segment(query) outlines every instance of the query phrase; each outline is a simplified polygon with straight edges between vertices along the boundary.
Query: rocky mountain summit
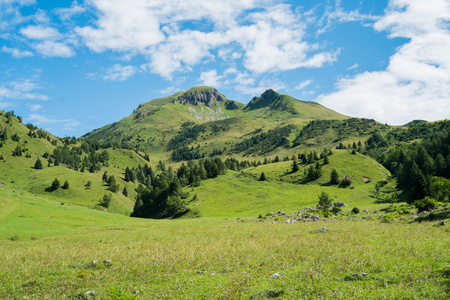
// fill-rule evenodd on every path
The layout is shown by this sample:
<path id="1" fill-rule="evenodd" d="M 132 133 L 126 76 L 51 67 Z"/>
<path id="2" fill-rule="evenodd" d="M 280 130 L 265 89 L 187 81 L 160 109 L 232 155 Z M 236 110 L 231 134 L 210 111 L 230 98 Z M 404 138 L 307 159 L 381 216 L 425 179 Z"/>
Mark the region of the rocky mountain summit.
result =
<path id="1" fill-rule="evenodd" d="M 216 89 L 212 88 L 209 89 L 189 91 L 185 93 L 172 101 L 176 104 L 178 103 L 184 105 L 189 104 L 198 106 L 203 102 L 208 108 L 214 105 L 216 101 L 222 102 L 226 100 Z"/>

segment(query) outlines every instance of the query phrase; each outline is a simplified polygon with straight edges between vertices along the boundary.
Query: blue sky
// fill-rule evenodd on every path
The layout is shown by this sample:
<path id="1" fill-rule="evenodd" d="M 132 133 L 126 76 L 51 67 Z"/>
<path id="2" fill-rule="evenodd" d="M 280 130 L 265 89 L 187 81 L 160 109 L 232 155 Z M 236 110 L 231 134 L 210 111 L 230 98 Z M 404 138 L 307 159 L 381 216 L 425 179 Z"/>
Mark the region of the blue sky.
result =
<path id="1" fill-rule="evenodd" d="M 438 120 L 450 117 L 450 0 L 325 0 L 321 1 L 243 0 L 214 1 L 206 0 L 94 0 L 80 1 L 0 0 L 0 109 L 22 115 L 24 123 L 30 122 L 59 136 L 80 136 L 94 129 L 119 120 L 128 115 L 141 103 L 200 85 L 212 86 L 231 99 L 245 103 L 270 88 L 299 99 L 315 101 L 346 115 L 370 118 L 393 125 L 403 124 L 414 119 Z"/>

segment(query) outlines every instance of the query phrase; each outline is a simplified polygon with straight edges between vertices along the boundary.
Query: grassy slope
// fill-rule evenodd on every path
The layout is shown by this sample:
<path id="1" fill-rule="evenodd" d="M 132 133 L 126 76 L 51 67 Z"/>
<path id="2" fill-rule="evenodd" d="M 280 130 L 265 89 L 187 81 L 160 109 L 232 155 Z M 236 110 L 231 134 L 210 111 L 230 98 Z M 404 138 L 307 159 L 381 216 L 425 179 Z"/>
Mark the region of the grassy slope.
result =
<path id="1" fill-rule="evenodd" d="M 291 124 L 301 128 L 313 119 L 341 119 L 348 118 L 316 103 L 301 101 L 286 95 L 280 95 L 279 99 L 270 105 L 256 109 L 249 109 L 240 104 L 241 109 L 235 110 L 229 110 L 225 109 L 224 103 L 218 103 L 224 113 L 218 114 L 219 118 L 227 115 L 228 119 L 211 121 L 206 113 L 210 109 L 203 105 L 198 106 L 175 104 L 171 102 L 184 93 L 192 91 L 200 91 L 211 88 L 205 87 L 196 87 L 184 92 L 180 92 L 167 97 L 152 100 L 143 104 L 129 116 L 119 121 L 84 135 L 87 138 L 109 140 L 118 142 L 123 140 L 133 145 L 139 145 L 142 150 L 152 154 L 156 162 L 160 160 L 170 162 L 170 153 L 166 152 L 167 143 L 178 131 L 182 123 L 187 121 L 206 125 L 208 131 L 200 136 L 198 140 L 189 146 L 201 145 L 200 151 L 210 153 L 215 149 L 229 148 L 234 144 L 251 137 L 256 129 L 261 129 L 265 132 L 278 126 L 284 126 Z M 228 131 L 217 134 L 211 130 L 211 125 L 229 125 L 230 127 Z M 287 155 L 293 152 L 278 148 L 272 155 Z M 196 119 L 195 116 L 204 116 L 203 120 Z M 293 132 L 291 139 L 293 140 L 297 132 Z"/>
<path id="2" fill-rule="evenodd" d="M 450 254 L 448 250 L 450 236 L 446 227 L 436 227 L 431 224 L 383 224 L 376 220 L 362 220 L 358 217 L 331 222 L 313 222 L 291 224 L 281 223 L 274 224 L 249 221 L 236 223 L 226 218 L 206 218 L 190 220 L 151 220 L 135 219 L 116 214 L 111 214 L 74 205 L 61 205 L 57 202 L 26 193 L 22 195 L 6 186 L 0 186 L 0 273 L 2 277 L 0 285 L 0 299 L 30 298 L 35 299 L 52 299 L 85 298 L 86 291 L 94 291 L 97 299 L 184 299 L 188 298 L 233 299 L 254 297 L 264 299 L 277 294 L 283 299 L 316 298 L 359 299 L 390 298 L 448 299 Z M 369 273 L 363 280 L 352 280 L 351 274 Z M 316 234 L 316 230 L 324 225 L 329 229 L 328 233 Z M 103 260 L 112 260 L 110 265 L 104 264 Z M 95 260 L 99 261 L 94 266 L 90 263 Z"/>
<path id="3" fill-rule="evenodd" d="M 371 208 L 373 204 L 373 199 L 369 197 L 369 191 L 373 190 L 375 183 L 390 175 L 389 171 L 370 158 L 359 154 L 353 155 L 344 150 L 335 150 L 333 155 L 329 157 L 331 163 L 322 167 L 323 176 L 317 180 L 303 185 L 306 179 L 303 171 L 309 167 L 301 164 L 298 172 L 291 174 L 292 161 L 263 165 L 240 172 L 228 171 L 226 175 L 202 182 L 201 186 L 190 191 L 192 196 L 196 193 L 199 200 L 191 205 L 198 208 L 203 216 L 249 217 L 253 217 L 273 211 L 280 210 L 290 212 L 297 211 L 307 206 L 315 206 L 322 191 L 326 192 L 332 197 L 349 205 L 349 211 L 354 205 L 363 208 Z M 347 176 L 351 177 L 353 182 L 353 189 L 328 185 L 332 169 L 336 169 L 340 177 Z M 262 171 L 268 180 L 263 182 L 258 180 Z M 363 177 L 368 177 L 372 181 L 366 184 Z"/>
<path id="4" fill-rule="evenodd" d="M 132 211 L 134 206 L 136 184 L 124 182 L 124 171 L 127 166 L 131 168 L 148 163 L 133 151 L 108 149 L 110 160 L 110 165 L 95 173 L 73 171 L 65 166 L 47 167 L 48 163 L 42 156 L 45 152 L 52 153 L 55 147 L 46 139 L 32 138 L 28 137 L 28 129 L 14 118 L 12 125 L 4 123 L 4 118 L 0 116 L 2 126 L 7 128 L 9 138 L 0 149 L 0 153 L 5 160 L 0 161 L 0 182 L 13 188 L 19 193 L 29 192 L 47 199 L 51 199 L 61 202 L 83 205 L 89 207 L 95 207 L 106 193 L 110 193 L 102 182 L 102 175 L 106 170 L 109 175 L 113 175 L 121 188 L 118 193 L 113 193 L 113 199 L 109 212 L 116 212 L 129 215 Z M 70 186 L 68 190 L 59 189 L 52 192 L 46 191 L 56 177 L 62 185 L 67 180 Z M 12 157 L 12 152 L 18 145 L 29 150 L 20 157 Z M 40 170 L 34 169 L 34 163 L 39 156 L 44 168 Z M 19 142 L 14 142 L 10 138 L 16 132 L 20 138 Z M 123 196 L 121 192 L 125 185 L 129 193 L 128 197 Z M 91 189 L 86 189 L 85 184 L 89 181 L 93 182 Z M 24 157 L 27 153 L 31 155 L 31 158 Z M 55 140 L 55 136 L 50 139 Z"/>

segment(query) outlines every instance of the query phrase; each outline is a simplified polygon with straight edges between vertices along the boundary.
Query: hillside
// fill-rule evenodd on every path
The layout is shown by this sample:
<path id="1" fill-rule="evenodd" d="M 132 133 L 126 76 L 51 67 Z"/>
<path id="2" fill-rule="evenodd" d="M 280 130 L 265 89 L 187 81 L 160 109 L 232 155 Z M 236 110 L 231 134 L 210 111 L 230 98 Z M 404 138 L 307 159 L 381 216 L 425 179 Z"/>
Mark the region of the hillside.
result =
<path id="1" fill-rule="evenodd" d="M 279 94 L 272 90 L 268 90 L 259 97 L 255 97 L 246 105 L 228 99 L 213 88 L 207 87 L 197 87 L 166 97 L 152 100 L 139 106 L 131 115 L 119 121 L 88 133 L 82 137 L 89 140 L 98 140 L 129 144 L 137 150 L 153 154 L 157 161 L 162 160 L 167 162 L 194 159 L 220 154 L 224 157 L 229 154 L 240 157 L 244 154 L 232 149 L 234 145 L 238 144 L 274 129 L 285 128 L 290 125 L 290 131 L 285 133 L 285 138 L 289 141 L 293 140 L 300 129 L 312 120 L 333 119 L 343 120 L 347 118 L 316 103 L 300 101 L 289 96 Z M 272 155 L 277 153 L 279 147 L 274 147 Z"/>
<path id="2" fill-rule="evenodd" d="M 0 112 L 0 185 L 7 185 L 20 195 L 28 193 L 63 203 L 70 204 L 77 204 L 93 208 L 104 209 L 98 205 L 105 194 L 113 195 L 109 211 L 129 215 L 133 208 L 136 194 L 135 185 L 123 180 L 123 173 L 126 167 L 136 167 L 148 163 L 145 159 L 133 151 L 125 149 L 114 149 L 106 144 L 103 149 L 98 143 L 89 144 L 69 138 L 62 139 L 53 136 L 49 133 L 35 127 L 31 124 L 23 125 L 20 118 L 8 113 Z M 105 172 L 110 176 L 114 177 L 120 189 L 116 192 L 111 192 L 109 187 L 102 181 L 102 177 Z M 66 180 L 70 188 L 52 190 L 51 185 L 56 178 L 62 187 Z M 41 163 L 41 170 L 34 167 L 38 159 Z M 129 192 L 128 196 L 123 195 L 122 191 L 125 186 Z"/>

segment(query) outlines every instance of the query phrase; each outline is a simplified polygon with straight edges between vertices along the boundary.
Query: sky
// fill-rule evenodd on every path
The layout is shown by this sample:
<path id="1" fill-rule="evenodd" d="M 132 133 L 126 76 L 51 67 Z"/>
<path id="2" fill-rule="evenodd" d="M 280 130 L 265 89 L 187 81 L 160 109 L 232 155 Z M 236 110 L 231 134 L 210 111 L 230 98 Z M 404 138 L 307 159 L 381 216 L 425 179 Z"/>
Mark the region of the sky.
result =
<path id="1" fill-rule="evenodd" d="M 71 136 L 79 137 L 90 131 L 124 118 L 142 103 L 201 85 L 213 86 L 228 98 L 246 103 L 270 88 L 301 100 L 318 102 L 340 113 L 354 117 L 371 118 L 383 123 L 398 125 L 417 119 L 432 121 L 450 118 L 450 0 L 319 0 L 315 1 L 251 0 L 85 0 L 0 0 L 0 109 L 22 116 L 24 123 L 31 123 L 60 137 Z"/>

